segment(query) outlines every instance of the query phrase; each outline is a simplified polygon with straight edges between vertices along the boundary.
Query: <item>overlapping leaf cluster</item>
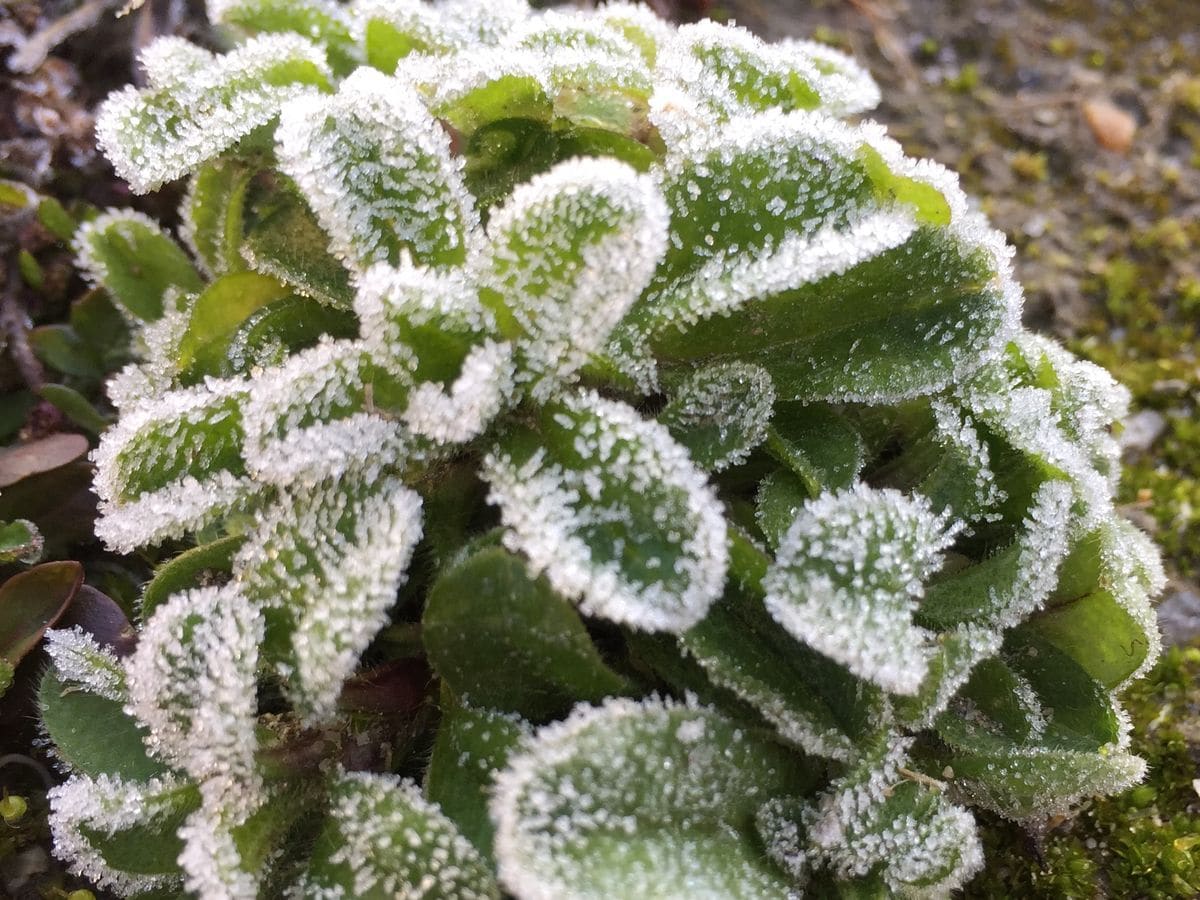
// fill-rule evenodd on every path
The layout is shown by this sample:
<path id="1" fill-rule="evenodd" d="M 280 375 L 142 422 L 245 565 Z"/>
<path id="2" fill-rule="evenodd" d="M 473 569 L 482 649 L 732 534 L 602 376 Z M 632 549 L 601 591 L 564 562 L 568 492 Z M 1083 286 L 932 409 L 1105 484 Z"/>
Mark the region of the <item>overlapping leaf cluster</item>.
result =
<path id="1" fill-rule="evenodd" d="M 845 121 L 875 104 L 877 89 L 853 62 L 816 44 L 763 44 L 742 30 L 708 23 L 673 29 L 641 7 L 613 3 L 590 13 L 532 12 L 523 2 L 234 0 L 209 6 L 236 46 L 222 55 L 169 38 L 144 53 L 145 85 L 110 97 L 98 121 L 101 143 L 137 192 L 188 176 L 180 247 L 156 222 L 116 210 L 86 225 L 76 240 L 84 269 L 119 301 L 138 331 L 142 357 L 109 384 L 121 417 L 96 454 L 101 536 L 116 550 L 197 545 L 164 565 L 145 593 L 138 649 L 122 660 L 81 631 L 50 632 L 56 668 L 42 688 L 46 727 L 73 775 L 54 795 L 56 851 L 98 882 L 130 896 L 515 897 L 945 895 L 983 865 L 970 806 L 1027 820 L 1142 777 L 1114 691 L 1152 664 L 1158 644 L 1149 598 L 1161 585 L 1155 552 L 1112 508 L 1118 454 L 1108 428 L 1124 413 L 1125 393 L 1102 372 L 1023 330 L 1006 248 L 938 165 L 906 158 L 879 126 Z M 401 672 L 417 700 L 378 690 Z"/>

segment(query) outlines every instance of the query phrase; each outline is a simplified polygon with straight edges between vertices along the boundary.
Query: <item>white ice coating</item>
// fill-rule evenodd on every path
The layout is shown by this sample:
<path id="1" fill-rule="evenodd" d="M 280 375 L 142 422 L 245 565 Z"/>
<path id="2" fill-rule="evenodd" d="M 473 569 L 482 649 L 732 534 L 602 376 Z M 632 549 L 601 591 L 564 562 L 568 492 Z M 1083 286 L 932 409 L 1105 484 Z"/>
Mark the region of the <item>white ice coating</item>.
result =
<path id="1" fill-rule="evenodd" d="M 159 223 L 148 216 L 135 210 L 109 208 L 95 218 L 80 225 L 72 239 L 71 247 L 75 257 L 76 265 L 87 282 L 94 287 L 102 286 L 111 276 L 103 255 L 98 251 L 97 240 L 103 241 L 108 234 L 113 233 L 132 246 L 140 234 L 149 233 L 171 241 L 171 236 Z M 118 310 L 127 315 L 122 306 L 117 304 Z"/>
<path id="2" fill-rule="evenodd" d="M 441 0 L 433 4 L 419 0 L 354 0 L 350 7 L 353 31 L 360 43 L 363 39 L 369 22 L 385 23 L 414 40 L 424 53 L 444 53 L 497 44 L 530 16 L 532 11 L 525 0 L 490 0 L 485 5 L 472 0 Z"/>
<path id="3" fill-rule="evenodd" d="M 100 645 L 91 634 L 85 631 L 79 625 L 68 629 L 48 629 L 45 633 L 45 647 L 54 665 L 60 680 L 68 684 L 79 686 L 90 692 L 117 702 L 124 702 L 126 698 L 125 673 L 120 661 L 112 651 Z"/>
<path id="4" fill-rule="evenodd" d="M 1057 584 L 1059 571 L 1070 547 L 1073 492 L 1069 483 L 1061 480 L 1050 480 L 1039 487 L 1022 525 L 1022 530 L 1017 540 L 1018 553 L 1015 577 L 1009 585 L 989 587 L 989 604 L 991 611 L 984 623 L 1002 633 L 1020 623 L 1041 608 Z"/>
<path id="5" fill-rule="evenodd" d="M 1100 752 L 1084 752 L 1056 749 L 1015 747 L 988 763 L 988 780 L 956 778 L 952 783 L 955 796 L 1013 819 L 1045 822 L 1045 817 L 1066 814 L 1082 800 L 1099 795 L 1113 795 L 1142 781 L 1148 771 L 1145 760 L 1112 747 L 1102 748 Z M 1030 802 L 1014 802 L 1014 790 L 1018 797 L 1026 793 Z"/>
<path id="6" fill-rule="evenodd" d="M 284 102 L 314 89 L 311 84 L 270 76 L 304 64 L 319 77 L 329 77 L 323 50 L 295 34 L 273 34 L 252 38 L 228 54 L 217 57 L 199 48 L 186 47 L 178 38 L 161 38 L 144 52 L 142 60 L 152 87 L 139 91 L 131 86 L 110 95 L 100 108 L 96 128 L 98 145 L 135 192 L 143 194 L 183 175 L 221 153 L 276 116 Z"/>
<path id="7" fill-rule="evenodd" d="M 659 419 L 676 433 L 686 432 L 690 429 L 717 429 L 715 439 L 718 455 L 707 466 L 717 472 L 746 461 L 752 450 L 765 440 L 775 401 L 775 392 L 769 374 L 759 366 L 741 363 L 724 363 L 698 370 L 677 390 Z"/>
<path id="8" fill-rule="evenodd" d="M 990 450 L 980 437 L 973 421 L 957 406 L 939 398 L 930 402 L 935 421 L 935 440 L 950 453 L 957 455 L 965 464 L 972 476 L 973 499 L 981 521 L 993 521 L 1000 515 L 993 510 L 1008 497 L 991 467 Z"/>
<path id="9" fill-rule="evenodd" d="M 994 519 L 1006 493 L 984 436 L 994 436 L 1066 474 L 1039 487 L 1013 546 L 1012 581 L 989 587 L 985 614 L 938 637 L 911 621 L 925 581 L 960 527 L 920 498 L 859 486 L 812 500 L 797 517 L 766 580 L 768 609 L 792 634 L 890 692 L 907 728 L 928 728 L 981 660 L 997 653 L 1003 632 L 1044 606 L 1071 541 L 1089 532 L 1098 543 L 1103 586 L 1144 630 L 1151 647 L 1135 678 L 1158 656 L 1152 597 L 1165 580 L 1155 550 L 1112 506 L 1120 455 L 1108 427 L 1127 412 L 1128 394 L 1102 371 L 1019 329 L 1021 294 L 1011 275 L 1011 247 L 970 208 L 953 175 L 934 163 L 908 159 L 880 125 L 838 122 L 877 103 L 879 90 L 856 62 L 810 41 L 773 44 L 710 22 L 675 30 L 644 7 L 618 2 L 591 12 L 533 12 L 523 0 L 360 0 L 346 5 L 310 0 L 364 45 L 367 22 L 386 23 L 417 40 L 393 76 L 361 69 L 324 96 L 312 82 L 332 81 L 323 50 L 299 35 L 267 34 L 221 56 L 178 38 L 160 38 L 142 53 L 148 88 L 114 93 L 98 116 L 99 143 L 138 193 L 195 170 L 281 116 L 280 158 L 353 274 L 361 338 L 323 342 L 250 377 L 177 389 L 175 351 L 188 319 L 168 296 L 165 316 L 135 338 L 143 361 L 112 378 L 108 392 L 123 415 L 96 452 L 101 538 L 119 552 L 182 536 L 243 510 L 255 514 L 229 586 L 177 594 L 150 619 L 128 669 L 81 631 L 48 631 L 48 648 L 63 679 L 121 701 L 150 728 L 153 751 L 196 778 L 203 802 L 181 828 L 186 889 L 204 898 L 255 896 L 259 874 L 245 871 L 231 832 L 263 798 L 254 765 L 255 677 L 263 605 L 287 613 L 292 655 L 279 666 L 289 698 L 309 725 L 331 720 L 343 684 L 387 618 L 422 530 L 419 496 L 401 482 L 403 468 L 443 445 L 472 441 L 516 401 L 555 402 L 559 447 L 500 443 L 483 465 L 510 547 L 586 613 L 647 630 L 683 631 L 700 621 L 723 588 L 728 560 L 724 512 L 713 488 L 662 424 L 594 393 L 558 396 L 602 350 L 648 393 L 660 391 L 648 333 L 621 326 L 671 242 L 683 249 L 661 195 L 676 177 L 719 175 L 742 152 L 778 159 L 811 148 L 816 168 L 766 165 L 818 210 L 730 178 L 731 209 L 761 195 L 767 205 L 751 236 L 719 234 L 720 214 L 694 265 L 652 288 L 661 325 L 683 328 L 849 270 L 910 240 L 929 212 L 865 189 L 851 209 L 831 188 L 869 148 L 894 176 L 933 187 L 950 208 L 945 238 L 988 270 L 979 307 L 930 327 L 926 345 L 951 345 L 920 387 L 856 389 L 871 355 L 849 348 L 842 399 L 877 403 L 934 391 L 935 438 L 969 475 L 980 522 Z M 599 896 L 646 896 L 648 885 L 685 884 L 694 897 L 782 892 L 754 866 L 718 885 L 704 839 L 667 834 L 628 869 L 571 855 L 599 830 L 636 856 L 644 814 L 684 811 L 684 827 L 705 818 L 687 804 L 716 809 L 758 789 L 759 774 L 721 769 L 746 736 L 714 742 L 719 716 L 654 700 L 583 709 L 527 738 L 497 783 L 492 806 L 502 880 L 522 900 L 578 894 L 580 871 L 630 880 L 602 883 Z M 777 820 L 773 858 L 801 880 L 812 864 L 844 877 L 880 871 L 892 892 L 943 897 L 982 864 L 970 815 L 935 795 L 919 816 L 882 817 L 886 797 L 904 783 L 908 739 L 896 738 L 874 767 L 836 782 L 797 828 Z M 589 92 L 626 101 L 634 138 L 669 150 L 645 175 L 609 158 L 566 161 L 499 200 L 484 234 L 461 173 L 473 116 L 441 126 L 467 94 L 508 77 L 532 83 L 546 114 L 589 124 Z M 301 883 L 296 896 L 345 900 L 369 892 L 493 897 L 493 889 L 455 879 L 482 864 L 411 782 L 337 774 L 333 811 L 343 839 L 333 862 L 349 866 L 354 884 Z M 80 826 L 111 834 L 193 803 L 197 786 L 171 776 L 142 785 L 76 776 L 51 793 L 55 852 L 101 886 L 125 893 L 173 883 L 111 871 Z M 1023 747 L 995 762 L 994 780 L 953 779 L 949 793 L 1010 814 L 1027 793 L 1038 816 L 1139 780 L 1145 763 L 1127 754 L 1129 720 L 1117 707 L 1119 738 L 1096 754 Z M 865 748 L 798 715 L 781 692 L 700 659 L 712 681 L 751 701 L 784 738 L 810 751 L 851 763 Z M 403 346 L 409 327 L 441 327 L 471 348 L 453 379 L 415 383 L 418 347 Z M 163 230 L 141 213 L 109 211 L 80 229 L 74 242 L 85 277 L 97 284 L 109 275 L 92 239 L 105 228 Z M 771 413 L 767 384 L 736 420 L 748 440 L 720 464 L 743 460 Z M 682 406 L 685 421 L 716 417 L 726 396 L 700 385 Z M 1016 686 L 1037 742 L 1052 720 L 1026 679 Z M 783 113 L 795 73 L 817 93 L 816 111 Z M 611 227 L 580 252 L 569 244 L 591 215 Z M 628 775 L 640 766 L 654 773 L 649 797 L 638 796 Z M 668 765 L 650 738 L 687 751 L 687 765 Z M 160 488 L 140 489 L 164 464 L 182 473 Z M 390 408 L 375 410 L 372 379 L 388 379 Z M 244 0 L 210 0 L 213 21 L 229 16 Z M 467 264 L 414 265 L 461 248 Z M 233 445 L 240 455 L 234 472 L 213 462 Z M 957 858 L 948 875 L 924 890 L 913 887 Z M 225 445 L 207 437 L 235 424 Z M 1020 363 L 1001 355 L 1011 339 Z"/>
<path id="10" fill-rule="evenodd" d="M 373 355 L 382 359 L 404 341 L 403 325 L 438 325 L 453 331 L 489 332 L 495 329 L 493 317 L 479 302 L 476 288 L 466 272 L 455 268 L 430 268 L 411 265 L 394 266 L 379 264 L 371 267 L 358 278 L 354 307 L 361 324 L 361 338 Z"/>
<path id="11" fill-rule="evenodd" d="M 451 157 L 448 134 L 440 127 L 408 84 L 364 66 L 345 79 L 334 96 L 309 94 L 283 105 L 276 137 L 279 167 L 296 181 L 330 240 L 330 250 L 356 272 L 377 262 L 398 262 L 403 249 L 422 262 L 447 252 L 468 256 L 478 227 L 473 200 L 461 180 L 462 158 Z"/>
<path id="12" fill-rule="evenodd" d="M 546 400 L 552 391 L 602 349 L 611 332 L 644 289 L 666 247 L 668 212 L 655 182 L 615 159 L 579 159 L 565 161 L 514 190 L 509 200 L 491 216 L 487 228 L 489 242 L 479 269 L 482 287 L 493 291 L 517 325 L 516 349 L 521 359 L 517 377 L 537 400 Z M 595 230 L 599 225 L 601 234 L 578 249 L 571 243 L 577 229 Z"/>
<path id="13" fill-rule="evenodd" d="M 947 898 L 983 867 L 983 854 L 973 816 L 924 784 L 919 786 L 914 811 L 891 818 L 884 807 L 896 788 L 905 783 L 904 768 L 913 739 L 892 737 L 881 757 L 839 779 L 821 796 L 807 823 L 811 850 L 841 878 L 862 877 L 877 869 L 888 888 L 900 897 Z"/>
<path id="14" fill-rule="evenodd" d="M 770 45 L 743 28 L 707 21 L 681 26 L 660 50 L 655 71 L 656 81 L 684 90 L 710 111 L 708 115 L 732 116 L 768 108 L 792 105 L 791 78 L 796 77 L 816 95 L 818 108 L 831 116 L 842 116 L 871 109 L 879 102 L 879 89 L 866 71 L 844 55 L 812 43 L 796 41 Z"/>
<path id="15" fill-rule="evenodd" d="M 664 292 L 659 302 L 668 303 L 681 311 L 672 321 L 682 329 L 710 316 L 728 314 L 753 300 L 778 294 L 840 274 L 861 263 L 903 244 L 917 230 L 913 216 L 903 209 L 867 212 L 846 227 L 829 225 L 812 235 L 790 234 L 777 245 L 753 255 L 743 252 L 721 252 L 710 258 L 697 270 Z"/>
<path id="16" fill-rule="evenodd" d="M 410 380 L 405 367 L 411 365 L 411 355 L 398 345 L 389 356 L 374 356 L 364 342 L 355 340 L 324 340 L 317 345 L 292 355 L 281 365 L 261 373 L 252 381 L 244 414 L 246 466 L 252 475 L 263 482 L 285 486 L 300 481 L 314 484 L 327 477 L 351 471 L 374 476 L 410 455 L 411 439 L 402 424 L 375 414 L 365 398 L 373 392 L 372 366 L 399 384 Z M 374 366 L 378 358 L 386 364 Z"/>
<path id="17" fill-rule="evenodd" d="M 250 810 L 236 804 L 231 806 L 206 793 L 199 808 L 192 812 L 178 830 L 178 836 L 185 843 L 178 862 L 184 874 L 184 888 L 201 900 L 256 900 L 260 895 L 261 872 L 246 870 L 233 832 L 236 827 L 244 823 Z"/>
<path id="18" fill-rule="evenodd" d="M 793 636 L 849 668 L 852 672 L 897 694 L 916 694 L 927 672 L 932 655 L 931 634 L 911 621 L 926 578 L 941 566 L 942 552 L 950 546 L 961 527 L 943 514 L 934 514 L 924 496 L 909 497 L 891 489 L 876 490 L 861 483 L 843 491 L 827 492 L 807 502 L 781 541 L 776 560 L 764 580 L 766 609 Z"/>
<path id="19" fill-rule="evenodd" d="M 392 477 L 376 482 L 343 478 L 312 487 L 282 490 L 276 502 L 258 515 L 258 521 L 234 559 L 233 572 L 244 593 L 258 603 L 281 608 L 295 622 L 291 634 L 292 660 L 281 664 L 281 673 L 288 679 L 285 689 L 303 718 L 317 724 L 333 716 L 344 680 L 354 673 L 360 655 L 386 621 L 421 533 L 421 497 Z"/>
<path id="20" fill-rule="evenodd" d="M 213 466 L 213 452 L 238 436 L 236 405 L 245 395 L 245 382 L 209 380 L 199 386 L 171 391 L 133 407 L 102 435 L 99 445 L 90 456 L 96 467 L 94 489 L 100 499 L 96 533 L 111 549 L 124 553 L 193 531 L 249 501 L 260 488 L 245 477 L 225 469 L 200 470 L 204 463 Z M 166 484 L 151 491 L 134 490 L 139 478 L 164 464 L 183 469 L 182 473 Z M 232 436 L 215 438 L 207 429 L 232 428 Z"/>
<path id="21" fill-rule="evenodd" d="M 459 375 L 448 388 L 433 382 L 424 382 L 416 386 L 409 397 L 409 404 L 400 418 L 411 432 L 440 444 L 465 443 L 480 435 L 513 397 L 515 385 L 515 371 L 511 344 L 488 341 L 472 349 L 464 361 Z"/>
<path id="22" fill-rule="evenodd" d="M 548 458 L 542 449 L 519 463 L 502 450 L 491 453 L 484 462 L 484 475 L 491 488 L 489 500 L 500 507 L 505 547 L 527 556 L 532 574 L 544 573 L 559 594 L 578 601 L 581 611 L 643 630 L 681 632 L 701 619 L 722 590 L 728 559 L 725 523 L 716 493 L 663 425 L 642 419 L 633 408 L 586 391 L 562 401 L 574 434 L 574 448 L 583 465 L 566 467 Z M 616 517 L 628 520 L 631 505 L 652 504 L 665 493 L 671 503 L 649 509 L 656 531 L 643 539 L 666 544 L 672 555 L 659 561 L 661 580 L 631 579 L 624 565 L 625 545 L 609 547 L 587 541 L 588 529 Z"/>
<path id="23" fill-rule="evenodd" d="M 415 782 L 392 775 L 341 771 L 333 780 L 330 825 L 336 827 L 337 840 L 327 862 L 345 869 L 348 885 L 327 875 L 306 874 L 289 894 L 296 900 L 347 900 L 368 896 L 403 898 L 407 900 L 450 898 L 457 900 L 495 900 L 498 896 L 492 877 L 477 850 L 437 805 L 427 800 Z"/>
<path id="24" fill-rule="evenodd" d="M 557 900 L 561 898 L 664 897 L 686 884 L 689 896 L 701 898 L 790 896 L 781 877 L 768 874 L 758 861 L 729 847 L 746 846 L 736 823 L 726 821 L 731 808 L 768 800 L 764 782 L 778 775 L 755 752 L 750 735 L 707 708 L 651 698 L 645 700 L 613 699 L 596 708 L 579 704 L 567 719 L 545 726 L 526 739 L 495 778 L 490 810 L 496 829 L 494 848 L 502 884 L 520 900 Z M 587 851 L 592 840 L 599 842 L 601 859 L 590 859 Z M 680 748 L 686 748 L 686 759 L 679 759 Z"/>
<path id="25" fill-rule="evenodd" d="M 548 9 L 522 22 L 506 36 L 503 46 L 536 50 L 543 53 L 550 53 L 564 48 L 587 52 L 596 52 L 602 56 L 640 60 L 642 55 L 638 48 L 617 29 L 609 27 L 595 16 L 580 12 Z"/>
<path id="26" fill-rule="evenodd" d="M 97 887 L 113 891 L 120 896 L 130 896 L 158 888 L 166 888 L 178 884 L 178 879 L 167 876 L 134 874 L 115 869 L 108 864 L 101 853 L 80 830 L 85 827 L 107 837 L 166 817 L 179 810 L 187 800 L 188 782 L 173 775 L 167 775 L 144 782 L 135 782 L 111 775 L 74 775 L 65 782 L 51 789 L 47 795 L 50 806 L 49 824 L 53 841 L 53 854 L 65 862 L 72 873 L 88 879 Z"/>
<path id="27" fill-rule="evenodd" d="M 335 0 L 206 0 L 205 4 L 209 22 L 214 25 L 235 24 L 242 18 L 253 24 L 261 18 L 270 21 L 270 14 L 277 10 L 285 13 L 300 13 L 295 18 L 313 20 L 326 19 L 340 27 L 349 30 L 353 23 L 351 9 Z M 310 36 L 315 42 L 320 40 L 319 28 L 313 27 Z"/>
<path id="28" fill-rule="evenodd" d="M 937 718 L 948 706 L 958 691 L 967 683 L 978 663 L 995 656 L 1001 650 L 1004 632 L 974 623 L 964 623 L 947 632 L 938 635 L 928 672 L 916 696 L 918 707 L 911 715 L 903 717 L 904 725 L 914 730 L 932 728 Z"/>
<path id="29" fill-rule="evenodd" d="M 127 712 L 148 728 L 147 745 L 156 755 L 189 774 L 200 783 L 202 793 L 209 801 L 231 809 L 251 809 L 257 802 L 261 786 L 255 763 L 257 710 L 256 680 L 259 647 L 265 633 L 261 613 L 232 585 L 194 589 L 173 595 L 156 610 L 142 630 L 136 651 L 126 660 Z"/>

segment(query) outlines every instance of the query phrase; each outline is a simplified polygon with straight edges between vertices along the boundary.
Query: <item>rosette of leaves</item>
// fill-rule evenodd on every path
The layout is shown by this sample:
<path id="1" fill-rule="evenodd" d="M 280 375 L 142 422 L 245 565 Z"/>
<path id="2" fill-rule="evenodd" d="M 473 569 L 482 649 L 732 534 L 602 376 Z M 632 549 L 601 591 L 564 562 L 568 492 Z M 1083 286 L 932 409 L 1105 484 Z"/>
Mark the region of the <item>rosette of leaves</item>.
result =
<path id="1" fill-rule="evenodd" d="M 1149 667 L 1159 648 L 1149 599 L 1162 583 L 1154 549 L 1113 511 L 1117 450 L 1109 431 L 1127 396 L 1106 374 L 1023 330 L 1006 247 L 937 164 L 907 159 L 879 126 L 849 121 L 877 101 L 877 89 L 855 63 L 817 44 L 765 44 L 740 29 L 707 23 L 674 29 L 636 5 L 537 14 L 520 2 L 239 0 L 209 4 L 234 46 L 221 55 L 169 38 L 144 52 L 145 86 L 110 97 L 97 122 L 105 152 L 137 192 L 187 177 L 179 243 L 158 223 L 116 210 L 84 226 L 76 240 L 83 269 L 123 305 L 142 355 L 108 385 L 120 418 L 96 451 L 101 537 L 119 552 L 160 544 L 171 557 L 145 591 L 138 649 L 119 661 L 78 632 L 50 633 L 58 666 L 42 689 L 47 728 L 73 774 L 55 796 L 56 851 L 104 886 L 128 895 L 363 897 L 940 896 L 984 865 L 971 807 L 1034 820 L 1142 777 L 1114 691 Z M 113 734 L 126 743 L 118 758 L 88 751 Z"/>

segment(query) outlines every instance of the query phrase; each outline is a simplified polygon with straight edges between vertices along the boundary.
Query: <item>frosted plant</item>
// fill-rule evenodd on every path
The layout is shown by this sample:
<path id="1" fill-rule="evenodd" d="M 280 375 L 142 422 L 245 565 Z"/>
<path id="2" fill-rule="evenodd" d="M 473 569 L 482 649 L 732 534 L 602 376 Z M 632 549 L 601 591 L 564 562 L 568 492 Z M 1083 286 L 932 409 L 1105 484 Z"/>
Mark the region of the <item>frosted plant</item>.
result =
<path id="1" fill-rule="evenodd" d="M 162 564 L 144 594 L 137 650 L 124 659 L 81 630 L 52 631 L 41 699 L 45 728 L 70 778 L 53 793 L 55 850 L 79 872 L 122 895 L 310 898 L 946 896 L 985 865 L 971 808 L 1033 821 L 1141 778 L 1116 690 L 1150 666 L 1159 647 L 1151 600 L 1164 581 L 1153 548 L 1112 506 L 1120 459 L 1111 431 L 1128 398 L 1106 374 L 1023 329 L 1007 246 L 968 205 L 952 173 L 906 156 L 878 124 L 854 120 L 878 101 L 878 89 L 852 60 L 811 42 L 764 43 L 742 29 L 707 23 L 675 29 L 638 5 L 615 3 L 587 12 L 534 12 L 520 0 L 212 0 L 208 11 L 234 48 L 220 56 L 172 37 L 145 50 L 146 87 L 116 93 L 99 112 L 100 141 L 119 173 L 140 193 L 186 176 L 180 239 L 137 212 L 108 210 L 78 234 L 80 268 L 126 311 L 141 356 L 108 386 L 120 418 L 95 451 L 100 537 L 116 551 L 156 553 Z"/>

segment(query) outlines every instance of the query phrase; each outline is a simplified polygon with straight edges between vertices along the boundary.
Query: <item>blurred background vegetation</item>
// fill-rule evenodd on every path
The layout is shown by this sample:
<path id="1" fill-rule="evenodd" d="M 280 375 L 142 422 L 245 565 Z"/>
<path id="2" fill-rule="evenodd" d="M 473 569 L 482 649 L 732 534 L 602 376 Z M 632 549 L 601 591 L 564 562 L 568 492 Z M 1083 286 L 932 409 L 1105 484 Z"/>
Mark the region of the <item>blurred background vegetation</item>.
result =
<path id="1" fill-rule="evenodd" d="M 1172 579 L 1159 612 L 1171 649 L 1149 679 L 1129 691 L 1136 749 L 1152 763 L 1150 781 L 1117 798 L 1085 804 L 1073 817 L 1017 826 L 987 819 L 988 871 L 970 886 L 968 897 L 1184 898 L 1200 896 L 1200 481 L 1200 361 L 1196 357 L 1200 307 L 1200 2 L 1185 0 L 653 0 L 657 11 L 681 21 L 707 16 L 739 23 L 767 38 L 807 36 L 851 52 L 870 67 L 884 90 L 878 116 L 912 155 L 933 157 L 959 173 L 966 189 L 1017 249 L 1016 271 L 1026 290 L 1026 322 L 1109 369 L 1133 392 L 1135 412 L 1122 435 L 1127 465 L 1121 491 L 1124 513 L 1162 545 Z M 180 34 L 216 47 L 199 2 L 152 0 L 120 18 L 121 0 L 0 0 L 0 432 L 0 686 L 10 665 L 12 684 L 0 700 L 0 897 L 87 899 L 88 886 L 66 875 L 48 855 L 44 789 L 57 776 L 38 743 L 32 695 L 42 665 L 36 642 L 48 622 L 84 621 L 128 641 L 128 613 L 155 557 L 114 558 L 95 543 L 87 450 L 112 417 L 102 383 L 129 356 L 126 326 L 102 292 L 88 290 L 73 268 L 68 242 L 78 223 L 108 206 L 133 206 L 171 223 L 179 190 L 134 199 L 95 150 L 91 112 L 107 92 L 139 76 L 133 61 L 139 49 L 161 34 Z"/>

